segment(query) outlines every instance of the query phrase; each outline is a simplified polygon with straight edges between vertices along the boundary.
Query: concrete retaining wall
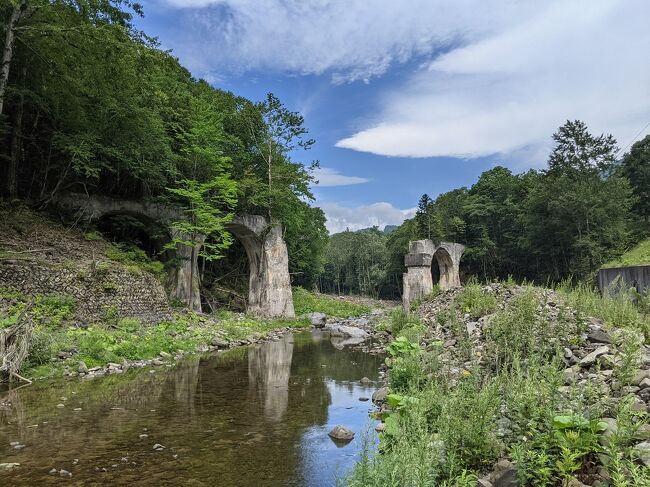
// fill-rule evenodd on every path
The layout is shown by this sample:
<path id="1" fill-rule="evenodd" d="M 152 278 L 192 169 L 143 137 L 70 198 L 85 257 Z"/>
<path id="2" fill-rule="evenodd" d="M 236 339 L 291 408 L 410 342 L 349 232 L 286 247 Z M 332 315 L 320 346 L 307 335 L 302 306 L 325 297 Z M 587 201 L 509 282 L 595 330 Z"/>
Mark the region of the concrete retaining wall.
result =
<path id="1" fill-rule="evenodd" d="M 598 284 L 602 293 L 604 291 L 613 284 L 616 285 L 615 280 L 620 277 L 620 281 L 627 287 L 634 287 L 640 292 L 650 289 L 650 265 L 644 265 L 640 266 L 636 266 L 601 269 L 598 274 Z"/>

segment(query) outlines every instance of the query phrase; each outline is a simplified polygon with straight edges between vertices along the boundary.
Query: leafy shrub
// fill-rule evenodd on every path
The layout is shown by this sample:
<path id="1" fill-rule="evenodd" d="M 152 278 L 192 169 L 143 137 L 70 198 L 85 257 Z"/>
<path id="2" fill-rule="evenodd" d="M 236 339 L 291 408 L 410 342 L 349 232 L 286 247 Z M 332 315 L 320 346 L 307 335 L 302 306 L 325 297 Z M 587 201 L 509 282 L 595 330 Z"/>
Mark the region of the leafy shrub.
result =
<path id="1" fill-rule="evenodd" d="M 36 298 L 34 305 L 31 311 L 33 317 L 35 321 L 51 328 L 55 328 L 60 327 L 73 315 L 75 307 L 75 301 L 72 296 L 64 295 L 59 295 L 54 294 Z"/>

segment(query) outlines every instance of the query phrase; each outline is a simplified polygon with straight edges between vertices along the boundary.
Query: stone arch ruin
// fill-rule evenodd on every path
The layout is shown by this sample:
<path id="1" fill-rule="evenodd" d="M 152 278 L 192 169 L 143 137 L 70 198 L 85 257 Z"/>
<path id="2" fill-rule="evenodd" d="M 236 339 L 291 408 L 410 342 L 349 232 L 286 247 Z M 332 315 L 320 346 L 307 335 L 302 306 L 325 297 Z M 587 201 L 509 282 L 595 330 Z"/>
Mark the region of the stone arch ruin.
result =
<path id="1" fill-rule="evenodd" d="M 265 217 L 258 215 L 238 215 L 226 227 L 244 246 L 249 262 L 250 273 L 249 280 L 248 311 L 258 316 L 271 317 L 295 317 L 288 266 L 288 256 L 287 247 L 282 236 L 282 227 L 277 223 L 268 223 Z M 110 214 L 131 214 L 140 215 L 165 225 L 168 229 L 171 238 L 175 237 L 176 230 L 171 227 L 171 223 L 183 218 L 183 214 L 179 210 L 162 204 L 143 201 L 121 200 L 103 196 L 90 196 L 78 194 L 67 194 L 58 198 L 57 203 L 62 206 L 80 212 L 83 219 L 93 221 Z M 198 254 L 202 244 L 197 244 L 193 258 L 191 246 L 177 245 L 176 254 L 180 259 L 180 265 L 170 271 L 171 294 L 194 311 L 201 311 L 201 301 L 199 289 Z"/>
<path id="2" fill-rule="evenodd" d="M 408 311 L 412 302 L 431 293 L 433 289 L 433 281 L 431 271 L 431 267 L 434 257 L 438 265 L 440 272 L 439 286 L 443 289 L 447 289 L 460 286 L 459 263 L 465 248 L 462 244 L 450 242 L 441 242 L 436 245 L 432 240 L 409 241 L 409 251 L 405 256 L 405 265 L 408 271 L 403 274 L 403 291 L 402 295 L 404 309 Z"/>

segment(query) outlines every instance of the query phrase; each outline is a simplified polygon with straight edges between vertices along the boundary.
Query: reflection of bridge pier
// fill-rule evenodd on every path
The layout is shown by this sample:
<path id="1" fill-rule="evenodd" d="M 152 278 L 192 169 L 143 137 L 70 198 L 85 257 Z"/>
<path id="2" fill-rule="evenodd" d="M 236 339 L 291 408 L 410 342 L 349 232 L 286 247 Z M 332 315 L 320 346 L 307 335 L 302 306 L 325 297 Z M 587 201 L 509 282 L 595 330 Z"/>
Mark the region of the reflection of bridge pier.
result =
<path id="1" fill-rule="evenodd" d="M 293 341 L 287 339 L 283 340 L 267 343 L 249 349 L 248 358 L 249 393 L 257 394 L 260 400 L 264 405 L 264 414 L 266 419 L 278 422 L 284 417 L 288 407 L 289 389 L 289 382 L 293 350 Z"/>

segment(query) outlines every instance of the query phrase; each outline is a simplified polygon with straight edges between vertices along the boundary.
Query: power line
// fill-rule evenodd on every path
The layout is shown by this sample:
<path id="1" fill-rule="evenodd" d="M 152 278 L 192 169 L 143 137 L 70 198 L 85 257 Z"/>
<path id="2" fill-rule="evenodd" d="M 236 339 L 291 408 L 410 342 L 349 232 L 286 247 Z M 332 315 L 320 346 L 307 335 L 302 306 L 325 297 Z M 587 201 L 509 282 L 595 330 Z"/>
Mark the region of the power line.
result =
<path id="1" fill-rule="evenodd" d="M 615 155 L 615 158 L 622 151 L 624 151 L 628 149 L 636 140 L 649 126 L 650 128 L 650 122 L 648 122 L 633 138 L 628 144 L 628 145 L 621 149 L 619 149 Z"/>

